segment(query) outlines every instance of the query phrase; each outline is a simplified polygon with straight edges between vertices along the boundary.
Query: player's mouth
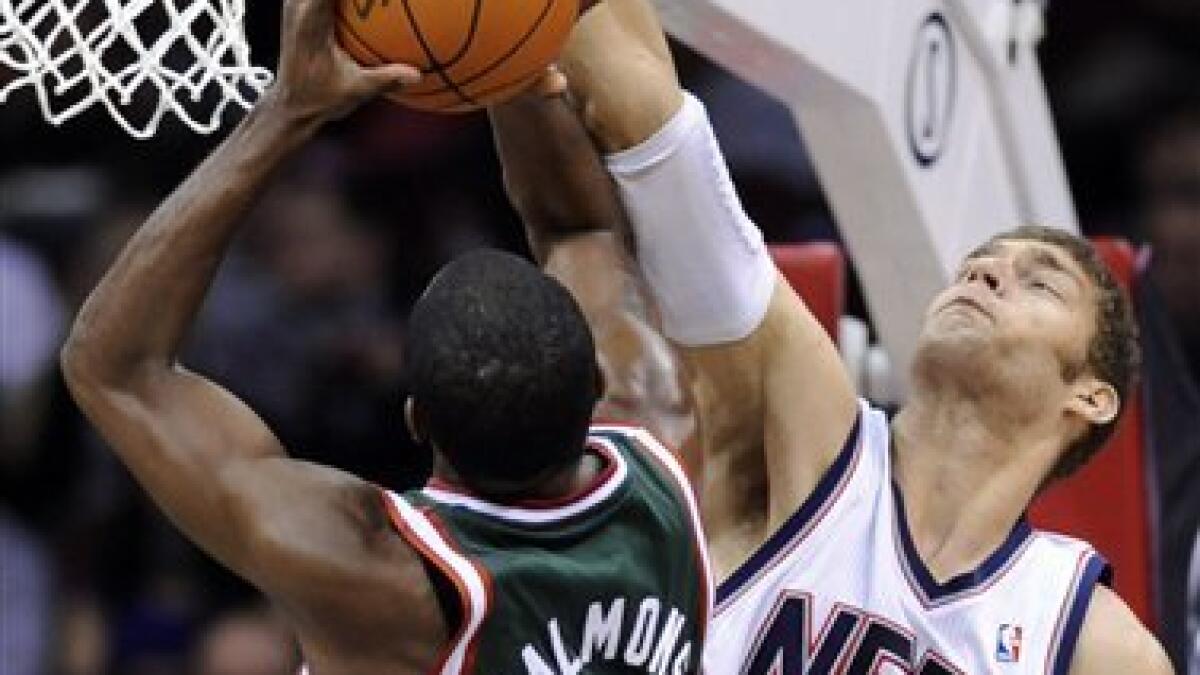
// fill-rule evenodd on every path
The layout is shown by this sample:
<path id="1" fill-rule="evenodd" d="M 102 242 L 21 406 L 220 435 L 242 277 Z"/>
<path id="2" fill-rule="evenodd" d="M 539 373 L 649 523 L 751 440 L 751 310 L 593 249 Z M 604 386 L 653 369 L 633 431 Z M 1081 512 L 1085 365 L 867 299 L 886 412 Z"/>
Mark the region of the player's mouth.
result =
<path id="1" fill-rule="evenodd" d="M 980 302 L 968 296 L 956 296 L 941 307 L 943 310 L 958 306 L 964 306 L 975 310 L 990 319 L 994 320 L 992 313 Z"/>

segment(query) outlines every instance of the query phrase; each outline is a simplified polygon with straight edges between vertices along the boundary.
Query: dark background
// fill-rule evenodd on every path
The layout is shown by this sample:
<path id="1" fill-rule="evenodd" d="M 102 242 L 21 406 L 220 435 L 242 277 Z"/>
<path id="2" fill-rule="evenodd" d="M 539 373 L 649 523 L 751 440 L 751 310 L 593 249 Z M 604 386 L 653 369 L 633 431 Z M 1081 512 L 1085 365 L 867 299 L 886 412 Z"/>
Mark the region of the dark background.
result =
<path id="1" fill-rule="evenodd" d="M 130 232 L 222 136 L 200 137 L 169 121 L 153 141 L 132 141 L 99 110 L 57 129 L 44 123 L 27 91 L 0 106 L 0 243 L 4 248 L 4 361 L 0 375 L 0 576 L 0 671 L 5 675 L 36 673 L 287 673 L 295 656 L 252 591 L 207 560 L 165 522 L 76 412 L 58 376 L 54 354 L 76 308 Z M 463 249 L 486 245 L 525 251 L 518 224 L 505 199 L 486 121 L 481 115 L 434 118 L 378 102 L 333 126 L 293 164 L 258 208 L 219 279 L 192 339 L 188 361 L 242 395 L 269 421 L 296 455 L 340 466 L 395 489 L 418 485 L 428 469 L 428 456 L 408 441 L 400 419 L 405 314 L 436 268 Z M 1147 277 L 1162 291 L 1150 299 L 1179 358 L 1170 362 L 1174 406 L 1155 431 L 1178 438 L 1164 464 L 1193 485 L 1196 433 L 1181 430 L 1197 402 L 1191 378 L 1200 366 L 1200 4 L 1192 0 L 1053 0 L 1041 57 L 1080 219 L 1089 234 L 1117 234 L 1155 247 Z M 748 208 L 773 241 L 834 238 L 830 216 L 788 117 L 779 106 L 682 49 L 677 51 L 685 82 L 708 103 Z M 277 3 L 251 3 L 248 31 L 257 59 L 268 64 L 277 46 Z M 1179 559 L 1196 525 L 1185 494 L 1165 498 L 1164 538 L 1177 542 L 1168 553 Z M 1185 650 L 1181 609 L 1166 618 L 1168 643 L 1178 660 Z M 1163 596 L 1184 596 L 1174 580 Z M 862 314 L 856 293 L 850 309 Z"/>

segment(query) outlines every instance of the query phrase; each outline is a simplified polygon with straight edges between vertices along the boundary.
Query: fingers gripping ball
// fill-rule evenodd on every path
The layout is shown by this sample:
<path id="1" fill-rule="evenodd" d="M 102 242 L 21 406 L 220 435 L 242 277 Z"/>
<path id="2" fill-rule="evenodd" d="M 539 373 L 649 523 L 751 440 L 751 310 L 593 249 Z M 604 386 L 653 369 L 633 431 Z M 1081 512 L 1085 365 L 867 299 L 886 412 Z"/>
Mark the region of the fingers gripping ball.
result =
<path id="1" fill-rule="evenodd" d="M 407 63 L 421 68 L 425 76 L 421 83 L 391 97 L 396 101 L 418 109 L 441 112 L 465 112 L 509 99 L 537 80 L 547 66 L 558 56 L 579 13 L 579 0 L 338 0 L 337 35 L 344 49 L 361 63 L 370 66 L 391 63 Z"/>

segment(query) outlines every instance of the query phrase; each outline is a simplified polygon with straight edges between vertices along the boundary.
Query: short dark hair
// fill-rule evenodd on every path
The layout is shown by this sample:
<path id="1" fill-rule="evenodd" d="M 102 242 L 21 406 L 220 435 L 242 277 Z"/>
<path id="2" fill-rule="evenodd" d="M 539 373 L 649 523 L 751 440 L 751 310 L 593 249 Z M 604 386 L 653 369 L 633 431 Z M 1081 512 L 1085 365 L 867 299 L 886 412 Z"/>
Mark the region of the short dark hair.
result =
<path id="1" fill-rule="evenodd" d="M 582 455 L 586 434 L 600 389 L 594 342 L 583 313 L 569 292 L 559 283 L 520 257 L 497 251 L 483 250 L 463 255 L 442 269 L 413 309 L 408 326 L 405 359 L 406 374 L 417 411 L 432 442 L 468 486 L 485 491 L 490 481 L 523 486 L 554 469 L 565 467 Z"/>
<path id="2" fill-rule="evenodd" d="M 993 241 L 1033 241 L 1045 243 L 1067 252 L 1093 283 L 1096 293 L 1096 322 L 1083 364 L 1068 364 L 1067 378 L 1072 379 L 1086 372 L 1112 385 L 1118 394 L 1120 406 L 1117 416 L 1108 423 L 1095 425 L 1068 446 L 1047 478 L 1047 483 L 1070 476 L 1092 458 L 1112 435 L 1119 420 L 1126 407 L 1127 399 L 1140 366 L 1141 356 L 1137 324 L 1128 294 L 1115 277 L 1094 246 L 1087 240 L 1063 230 L 1040 226 L 1023 226 L 995 237 Z"/>

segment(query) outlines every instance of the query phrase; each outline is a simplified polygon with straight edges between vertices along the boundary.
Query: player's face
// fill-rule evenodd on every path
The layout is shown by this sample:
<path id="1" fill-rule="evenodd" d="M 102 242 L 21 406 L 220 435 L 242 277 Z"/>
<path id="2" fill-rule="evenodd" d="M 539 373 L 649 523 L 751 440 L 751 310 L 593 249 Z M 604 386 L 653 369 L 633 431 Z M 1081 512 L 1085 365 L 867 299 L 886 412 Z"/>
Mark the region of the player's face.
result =
<path id="1" fill-rule="evenodd" d="M 965 260 L 952 284 L 935 299 L 927 314 L 920 348 L 954 360 L 965 358 L 1011 371 L 1013 375 L 1034 380 L 1057 376 L 1085 362 L 1096 319 L 1095 286 L 1069 253 L 1054 245 L 1032 240 L 999 240 L 982 247 Z"/>

